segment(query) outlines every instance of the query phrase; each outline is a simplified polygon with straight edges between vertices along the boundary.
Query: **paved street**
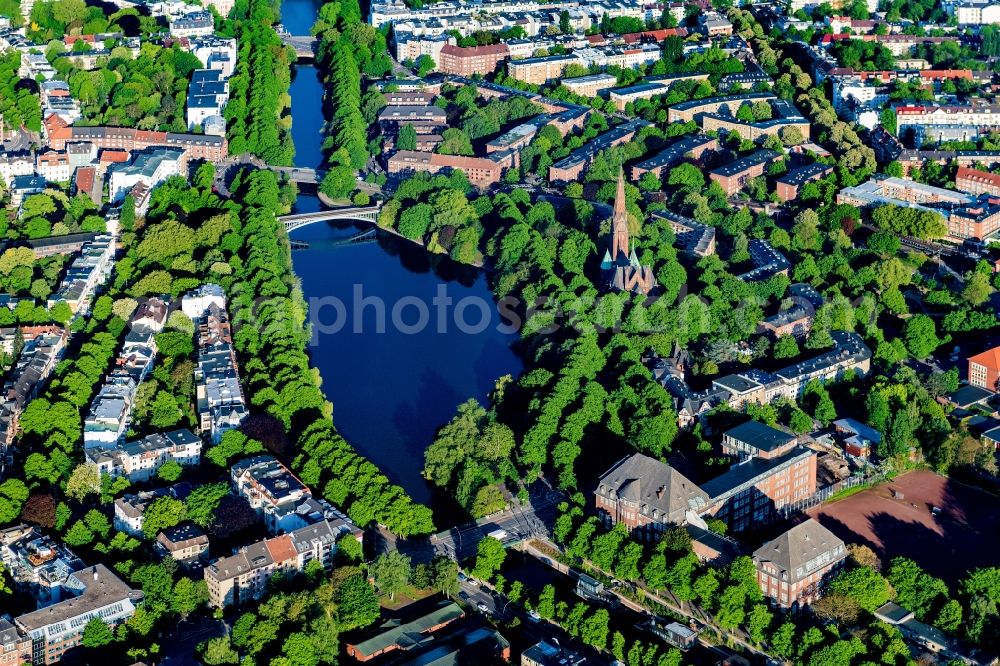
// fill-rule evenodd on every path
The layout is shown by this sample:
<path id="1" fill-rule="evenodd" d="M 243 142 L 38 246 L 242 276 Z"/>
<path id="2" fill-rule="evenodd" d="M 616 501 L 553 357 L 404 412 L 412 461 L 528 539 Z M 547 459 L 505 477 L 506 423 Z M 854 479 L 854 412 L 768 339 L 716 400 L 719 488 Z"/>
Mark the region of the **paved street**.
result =
<path id="1" fill-rule="evenodd" d="M 564 646 L 587 657 L 587 666 L 603 666 L 611 663 L 606 657 L 577 638 L 571 636 L 558 626 L 543 620 L 533 620 L 521 605 L 514 603 L 486 586 L 481 586 L 468 579 L 460 583 L 459 600 L 473 607 L 480 614 L 499 626 L 507 625 L 516 618 L 520 623 L 517 628 L 525 637 L 530 645 L 545 640 L 551 644 L 556 643 Z M 480 604 L 486 609 L 481 611 Z"/>
<path id="2" fill-rule="evenodd" d="M 197 666 L 202 663 L 193 656 L 198 645 L 209 638 L 226 635 L 228 629 L 224 621 L 205 618 L 195 618 L 189 621 L 179 623 L 176 635 L 164 637 L 161 641 L 162 651 L 162 657 L 158 662 L 163 666 Z"/>
<path id="3" fill-rule="evenodd" d="M 677 615 L 692 620 L 701 625 L 714 625 L 714 617 L 702 609 L 696 604 L 679 600 L 668 590 L 657 592 L 641 587 L 641 591 L 644 596 L 659 605 L 669 609 Z M 742 630 L 726 631 L 717 628 L 720 634 L 727 636 L 730 641 L 739 645 L 745 650 L 761 657 L 768 656 L 749 642 L 749 638 Z M 570 570 L 564 565 L 553 560 L 527 543 L 525 550 L 545 564 L 572 577 L 577 577 L 577 572 Z M 618 598 L 622 605 L 640 614 L 649 613 L 643 606 L 633 601 L 613 586 L 607 589 Z M 555 548 L 554 544 L 549 543 L 548 546 Z M 705 646 L 709 644 L 700 639 Z"/>
<path id="4" fill-rule="evenodd" d="M 2 144 L 4 150 L 10 152 L 20 152 L 29 150 L 34 142 L 38 142 L 38 137 L 34 135 L 26 129 L 22 127 L 17 130 L 3 132 L 4 140 Z"/>
<path id="5" fill-rule="evenodd" d="M 562 493 L 553 491 L 530 496 L 527 505 L 514 504 L 510 510 L 466 524 L 432 536 L 430 542 L 436 554 L 445 555 L 460 562 L 474 556 L 479 542 L 491 532 L 501 529 L 508 533 L 503 542 L 508 544 L 529 538 L 547 535 L 551 529 L 557 515 L 556 506 L 566 498 Z"/>

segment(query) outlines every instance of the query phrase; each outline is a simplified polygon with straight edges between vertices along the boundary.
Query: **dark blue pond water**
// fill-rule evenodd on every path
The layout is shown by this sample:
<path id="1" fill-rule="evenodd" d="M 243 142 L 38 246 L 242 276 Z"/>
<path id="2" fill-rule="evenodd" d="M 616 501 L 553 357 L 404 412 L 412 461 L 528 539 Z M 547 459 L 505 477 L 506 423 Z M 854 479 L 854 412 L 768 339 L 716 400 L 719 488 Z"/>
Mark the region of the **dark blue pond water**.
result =
<path id="1" fill-rule="evenodd" d="M 356 243 L 343 242 L 366 228 L 349 225 L 318 224 L 293 232 L 293 239 L 309 242 L 309 248 L 293 252 L 294 267 L 310 305 L 312 321 L 318 321 L 310 354 L 323 379 L 323 390 L 334 405 L 334 421 L 340 432 L 361 453 L 377 464 L 392 480 L 402 485 L 415 500 L 435 506 L 439 527 L 457 518 L 447 503 L 422 478 L 423 452 L 437 428 L 451 418 L 457 405 L 472 396 L 484 401 L 499 376 L 521 372 L 521 363 L 511 349 L 517 335 L 497 330 L 500 321 L 482 273 L 426 253 L 419 247 L 388 237 Z M 322 165 L 322 86 L 313 67 L 298 67 L 291 87 L 296 166 L 315 167 Z M 306 34 L 316 14 L 313 0 L 284 0 L 284 23 L 292 34 Z M 321 205 L 314 196 L 301 194 L 295 205 L 298 212 L 318 210 Z M 476 330 L 456 325 L 455 310 L 459 302 L 465 307 L 462 320 Z M 480 331 L 481 309 L 489 307 L 490 324 Z M 434 305 L 435 295 L 453 299 L 450 307 Z M 427 325 L 416 331 L 422 311 L 427 313 Z M 363 304 L 358 297 L 378 300 L 383 305 Z M 380 329 L 378 308 L 383 307 L 385 326 Z M 393 308 L 399 316 L 393 321 Z"/>

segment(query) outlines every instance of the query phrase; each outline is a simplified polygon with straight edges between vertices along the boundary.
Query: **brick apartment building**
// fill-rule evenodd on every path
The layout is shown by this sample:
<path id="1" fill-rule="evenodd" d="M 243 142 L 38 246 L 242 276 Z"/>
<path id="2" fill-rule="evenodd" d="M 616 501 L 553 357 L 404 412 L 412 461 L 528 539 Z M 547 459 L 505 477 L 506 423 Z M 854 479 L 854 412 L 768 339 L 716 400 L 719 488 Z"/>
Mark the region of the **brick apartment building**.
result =
<path id="1" fill-rule="evenodd" d="M 632 166 L 631 171 L 631 179 L 636 182 L 647 172 L 651 172 L 658 178 L 662 178 L 665 170 L 673 166 L 685 158 L 699 160 L 706 152 L 718 150 L 718 142 L 716 138 L 705 135 L 696 135 L 683 138 L 671 144 L 659 153 Z"/>
<path id="2" fill-rule="evenodd" d="M 980 387 L 992 391 L 996 391 L 1000 380 L 1000 347 L 995 347 L 976 355 L 968 358 L 968 381 L 971 385 Z"/>
<path id="3" fill-rule="evenodd" d="M 471 76 L 477 74 L 483 75 L 494 72 L 499 64 L 510 57 L 510 51 L 506 44 L 469 47 L 461 47 L 454 45 L 445 45 L 440 52 L 440 60 L 437 64 L 437 71 L 458 76 Z"/>
<path id="4" fill-rule="evenodd" d="M 73 142 L 90 142 L 99 150 L 137 151 L 155 147 L 174 147 L 183 150 L 182 162 L 185 169 L 189 160 L 203 160 L 211 162 L 219 162 L 228 156 L 228 144 L 225 137 L 140 130 L 121 127 L 99 127 L 70 126 L 58 116 L 54 114 L 46 118 L 44 123 L 46 135 L 51 148 L 57 151 L 65 150 L 66 144 Z"/>
<path id="5" fill-rule="evenodd" d="M 0 616 L 0 666 L 20 666 L 32 662 L 32 641 L 25 635 L 19 632 L 15 626 Z"/>
<path id="6" fill-rule="evenodd" d="M 775 519 L 777 510 L 792 502 L 808 498 L 816 491 L 816 452 L 791 444 L 771 451 L 767 457 L 752 457 L 741 463 L 733 465 L 729 471 L 705 483 L 700 487 L 710 496 L 711 514 L 727 523 L 731 531 L 738 532 L 768 524 Z"/>
<path id="7" fill-rule="evenodd" d="M 750 458 L 757 457 L 769 459 L 786 451 L 796 443 L 797 439 L 795 435 L 789 433 L 756 421 L 748 421 L 725 432 L 723 436 L 722 449 L 725 454 L 744 460 Z"/>
<path id="8" fill-rule="evenodd" d="M 508 61 L 507 68 L 508 74 L 515 79 L 531 84 L 542 85 L 550 81 L 561 77 L 566 67 L 570 64 L 580 64 L 580 58 L 570 54 L 530 58 Z"/>
<path id="9" fill-rule="evenodd" d="M 381 126 L 388 132 L 397 133 L 401 127 L 407 125 L 412 126 L 417 134 L 435 134 L 448 127 L 446 112 L 437 106 L 427 105 L 423 106 L 405 105 L 391 105 L 385 107 L 380 111 L 378 119 Z"/>
<path id="10" fill-rule="evenodd" d="M 617 77 L 611 74 L 605 73 L 600 73 L 585 76 L 563 79 L 559 84 L 576 94 L 586 97 L 595 97 L 602 92 L 613 88 L 617 83 Z"/>
<path id="11" fill-rule="evenodd" d="M 732 196 L 743 189 L 751 179 L 763 175 L 767 166 L 781 155 L 774 151 L 761 149 L 749 155 L 723 166 L 711 172 L 709 176 L 712 180 L 718 182 L 728 196 Z"/>
<path id="12" fill-rule="evenodd" d="M 760 547 L 753 555 L 759 585 L 763 593 L 782 608 L 787 608 L 810 604 L 822 595 L 823 587 L 843 566 L 848 554 L 845 543 L 829 530 L 813 519 L 808 519 Z"/>
<path id="13" fill-rule="evenodd" d="M 387 106 L 428 106 L 432 104 L 435 98 L 433 93 L 421 91 L 408 91 L 404 92 L 396 91 L 384 93 Z"/>
<path id="14" fill-rule="evenodd" d="M 712 97 L 684 102 L 671 106 L 668 111 L 668 123 L 697 121 L 703 114 L 721 114 L 734 116 L 741 105 L 760 101 L 773 102 L 777 100 L 776 96 L 770 93 L 760 92 L 762 93 L 749 93 L 730 96 Z"/>
<path id="15" fill-rule="evenodd" d="M 398 151 L 387 160 L 387 170 L 390 175 L 403 175 L 415 172 L 427 172 L 433 174 L 459 169 L 465 173 L 471 183 L 480 188 L 487 188 L 499 182 L 506 164 L 501 160 L 438 154 L 434 153 L 413 151 Z"/>
<path id="16" fill-rule="evenodd" d="M 833 168 L 829 165 L 815 162 L 814 163 L 795 169 L 782 176 L 776 180 L 776 194 L 780 201 L 785 202 L 793 200 L 797 198 L 801 187 L 807 183 L 822 179 L 832 172 Z"/>
<path id="17" fill-rule="evenodd" d="M 1000 196 L 1000 175 L 966 167 L 958 167 L 955 178 L 955 186 L 957 190 L 975 195 L 986 194 Z"/>
<path id="18" fill-rule="evenodd" d="M 590 164 L 597 153 L 631 140 L 634 135 L 642 128 L 650 124 L 646 121 L 639 119 L 634 119 L 615 127 L 588 142 L 549 168 L 549 181 L 555 183 L 567 183 L 579 179 L 583 172 Z"/>
<path id="19" fill-rule="evenodd" d="M 906 179 L 894 177 L 876 176 L 859 185 L 842 189 L 837 195 L 837 202 L 863 207 L 887 204 L 914 207 L 940 214 L 947 224 L 947 240 L 959 242 L 969 238 L 984 239 L 1000 230 L 1000 206 L 987 195 L 975 195 L 932 186 Z"/>

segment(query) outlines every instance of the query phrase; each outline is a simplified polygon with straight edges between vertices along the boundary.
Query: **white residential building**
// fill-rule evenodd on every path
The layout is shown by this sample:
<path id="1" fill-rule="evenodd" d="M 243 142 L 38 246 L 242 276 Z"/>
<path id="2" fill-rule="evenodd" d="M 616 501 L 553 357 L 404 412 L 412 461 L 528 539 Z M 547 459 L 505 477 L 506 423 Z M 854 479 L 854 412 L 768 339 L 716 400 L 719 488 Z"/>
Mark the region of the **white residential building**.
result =
<path id="1" fill-rule="evenodd" d="M 40 77 L 44 80 L 48 80 L 55 76 L 56 72 L 45 56 L 39 53 L 22 52 L 21 65 L 18 74 L 23 78 L 37 79 Z"/>
<path id="2" fill-rule="evenodd" d="M 199 464 L 203 445 L 202 440 L 185 428 L 161 434 L 157 433 L 130 443 L 121 444 L 115 447 L 97 447 L 86 450 L 87 458 L 96 465 L 102 474 L 108 474 L 111 478 L 126 477 L 133 483 L 147 481 L 155 476 L 158 469 L 167 462 L 173 461 L 185 466 L 195 466 Z"/>
<path id="3" fill-rule="evenodd" d="M 174 18 L 169 21 L 169 31 L 171 36 L 176 37 L 195 37 L 212 35 L 214 32 L 214 20 L 211 13 L 206 11 L 196 11 Z"/>
<path id="4" fill-rule="evenodd" d="M 73 124 L 82 117 L 80 106 L 71 94 L 69 86 L 65 81 L 55 79 L 41 82 L 39 95 L 41 102 L 42 117 L 46 118 L 52 114 L 56 114 L 68 124 Z"/>
<path id="5" fill-rule="evenodd" d="M 43 608 L 57 603 L 67 597 L 65 586 L 69 577 L 75 571 L 83 567 L 83 563 L 67 546 L 44 535 L 38 528 L 25 524 L 21 524 L 0 530 L 0 561 L 10 576 L 17 590 L 34 600 L 36 607 Z"/>
<path id="6" fill-rule="evenodd" d="M 225 293 L 222 287 L 213 283 L 208 283 L 183 296 L 181 304 L 181 311 L 193 321 L 198 321 L 207 314 L 211 306 L 221 309 L 225 309 L 227 304 Z"/>
<path id="7" fill-rule="evenodd" d="M 26 152 L 0 152 L 0 178 L 5 186 L 10 186 L 14 178 L 20 176 L 30 176 L 35 174 L 35 162 L 30 153 Z"/>
<path id="8" fill-rule="evenodd" d="M 241 386 L 235 352 L 232 342 L 230 323 L 225 307 L 216 305 L 219 296 L 213 295 L 215 289 L 208 289 L 203 296 L 195 296 L 187 308 L 192 312 L 200 311 L 196 318 L 199 353 L 197 366 L 194 373 L 197 384 L 196 393 L 196 406 L 199 418 L 199 431 L 217 443 L 226 431 L 237 428 L 249 412 Z M 202 310 L 194 303 L 208 303 Z"/>
<path id="9" fill-rule="evenodd" d="M 191 38 L 191 51 L 203 64 L 206 69 L 219 71 L 223 78 L 228 79 L 233 73 L 237 59 L 237 43 L 234 38 L 228 39 L 222 38 L 215 35 Z"/>
<path id="10" fill-rule="evenodd" d="M 97 289 L 106 282 L 113 268 L 115 252 L 115 238 L 113 234 L 102 234 L 84 245 L 79 255 L 72 263 L 66 273 L 56 293 L 49 297 L 47 304 L 49 308 L 60 302 L 66 302 L 74 313 L 87 313 Z"/>
<path id="11" fill-rule="evenodd" d="M 180 149 L 159 147 L 134 153 L 131 163 L 112 166 L 110 170 L 109 189 L 109 198 L 111 202 L 117 202 L 125 198 L 135 185 L 142 182 L 150 191 L 168 178 L 175 175 L 183 175 L 184 152 Z"/>
<path id="12" fill-rule="evenodd" d="M 89 412 L 84 421 L 84 449 L 114 445 L 122 439 L 129 425 L 137 386 L 131 377 L 124 373 L 110 376 L 92 401 Z"/>
<path id="13" fill-rule="evenodd" d="M 286 467 L 272 456 L 265 455 L 246 459 L 237 463 L 231 467 L 231 480 L 236 493 L 245 498 L 253 509 L 263 518 L 269 530 L 273 533 L 279 530 L 280 519 L 286 514 L 293 511 L 304 500 L 312 496 L 310 489 L 304 484 Z"/>
<path id="14" fill-rule="evenodd" d="M 36 172 L 48 182 L 57 183 L 66 183 L 70 181 L 72 174 L 69 156 L 65 151 L 47 150 L 38 154 L 36 160 Z"/>
<path id="15" fill-rule="evenodd" d="M 186 120 L 189 131 L 202 127 L 207 119 L 214 117 L 223 117 L 223 112 L 229 98 L 229 87 L 220 70 L 207 69 L 193 70 L 188 92 L 186 111 Z"/>
<path id="16" fill-rule="evenodd" d="M 951 12 L 959 25 L 987 25 L 1000 23 L 1000 4 L 992 0 L 961 0 L 950 5 Z"/>

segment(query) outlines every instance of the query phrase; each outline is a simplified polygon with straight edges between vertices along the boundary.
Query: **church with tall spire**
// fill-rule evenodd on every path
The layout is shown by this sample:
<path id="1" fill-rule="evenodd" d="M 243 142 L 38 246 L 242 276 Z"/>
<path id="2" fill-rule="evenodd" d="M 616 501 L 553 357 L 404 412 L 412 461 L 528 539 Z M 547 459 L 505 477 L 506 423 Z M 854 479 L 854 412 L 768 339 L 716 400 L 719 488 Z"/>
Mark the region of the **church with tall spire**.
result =
<path id="1" fill-rule="evenodd" d="M 623 171 L 620 170 L 613 210 L 610 243 L 602 261 L 601 267 L 610 288 L 619 291 L 628 291 L 633 293 L 648 294 L 657 285 L 651 268 L 640 264 L 634 249 L 630 247 L 630 236 L 626 206 Z"/>

